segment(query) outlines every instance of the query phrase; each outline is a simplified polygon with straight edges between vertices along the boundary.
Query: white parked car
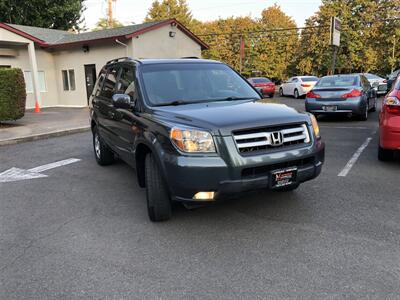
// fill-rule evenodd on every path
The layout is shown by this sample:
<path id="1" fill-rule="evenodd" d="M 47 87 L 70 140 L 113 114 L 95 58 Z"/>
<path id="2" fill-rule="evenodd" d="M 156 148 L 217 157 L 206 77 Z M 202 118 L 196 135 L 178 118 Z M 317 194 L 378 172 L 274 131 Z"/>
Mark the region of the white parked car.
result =
<path id="1" fill-rule="evenodd" d="M 295 76 L 297 77 L 292 77 L 287 81 L 283 82 L 279 89 L 279 95 L 282 96 L 292 96 L 297 99 L 298 98 L 305 95 L 312 89 L 319 79 L 318 77 L 312 76 Z"/>
<path id="2" fill-rule="evenodd" d="M 387 80 L 381 77 L 374 74 L 368 73 L 364 73 L 364 75 L 370 83 L 372 87 L 376 88 L 377 89 L 377 93 L 378 95 L 382 94 L 386 94 L 387 90 Z"/>

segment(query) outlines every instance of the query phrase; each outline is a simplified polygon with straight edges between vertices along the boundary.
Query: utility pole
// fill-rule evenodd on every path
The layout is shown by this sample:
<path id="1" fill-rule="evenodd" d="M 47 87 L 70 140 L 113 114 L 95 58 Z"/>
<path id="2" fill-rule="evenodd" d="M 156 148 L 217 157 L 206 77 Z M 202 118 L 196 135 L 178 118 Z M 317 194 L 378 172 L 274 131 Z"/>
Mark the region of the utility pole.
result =
<path id="1" fill-rule="evenodd" d="M 108 2 L 108 23 L 107 21 L 108 25 L 108 28 L 112 28 L 113 20 L 113 1 L 117 1 L 115 0 L 107 0 Z"/>
<path id="2" fill-rule="evenodd" d="M 334 75 L 335 74 L 336 64 L 336 60 L 338 47 L 334 45 L 332 45 L 333 49 L 332 65 L 332 69 L 331 70 L 332 74 L 330 75 Z"/>
<path id="3" fill-rule="evenodd" d="M 396 35 L 393 35 L 393 42 L 392 57 L 392 62 L 391 73 L 395 72 L 394 71 L 395 63 L 395 56 L 396 40 Z"/>

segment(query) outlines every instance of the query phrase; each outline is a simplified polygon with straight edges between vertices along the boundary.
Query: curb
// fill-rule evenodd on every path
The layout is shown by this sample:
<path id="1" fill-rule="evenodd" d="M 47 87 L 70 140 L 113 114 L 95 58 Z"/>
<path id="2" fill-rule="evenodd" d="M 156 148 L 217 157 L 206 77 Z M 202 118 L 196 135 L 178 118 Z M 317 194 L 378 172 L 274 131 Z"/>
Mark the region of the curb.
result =
<path id="1" fill-rule="evenodd" d="M 85 132 L 89 130 L 90 130 L 90 126 L 82 126 L 84 127 L 70 128 L 72 129 L 59 130 L 40 134 L 30 135 L 28 136 L 9 139 L 4 140 L 0 140 L 0 146 L 11 145 L 12 145 L 25 142 L 33 141 L 42 139 L 46 139 L 54 137 L 58 137 L 72 134 Z"/>

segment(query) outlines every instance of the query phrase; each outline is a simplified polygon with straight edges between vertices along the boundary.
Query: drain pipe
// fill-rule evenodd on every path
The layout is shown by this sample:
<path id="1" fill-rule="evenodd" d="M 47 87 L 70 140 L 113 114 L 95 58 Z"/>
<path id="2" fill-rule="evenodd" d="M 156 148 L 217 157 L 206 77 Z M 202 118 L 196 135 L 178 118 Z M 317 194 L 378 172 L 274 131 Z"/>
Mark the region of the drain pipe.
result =
<path id="1" fill-rule="evenodd" d="M 126 47 L 126 56 L 128 57 L 129 56 L 128 49 L 128 45 L 122 42 L 117 39 L 115 39 L 115 42 L 118 44 Z"/>

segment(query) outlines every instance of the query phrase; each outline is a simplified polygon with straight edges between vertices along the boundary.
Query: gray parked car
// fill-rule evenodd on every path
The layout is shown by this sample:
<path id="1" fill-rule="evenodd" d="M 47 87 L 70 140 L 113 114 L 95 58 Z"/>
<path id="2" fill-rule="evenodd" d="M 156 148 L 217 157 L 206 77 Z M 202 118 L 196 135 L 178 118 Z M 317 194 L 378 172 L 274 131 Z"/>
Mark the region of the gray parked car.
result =
<path id="1" fill-rule="evenodd" d="M 315 114 L 313 115 L 328 114 L 344 114 L 357 116 L 362 120 L 367 120 L 369 111 L 375 111 L 377 103 L 377 94 L 375 89 L 371 85 L 365 76 L 361 74 L 347 74 L 345 75 L 336 75 L 326 76 L 320 79 L 311 91 L 307 94 L 305 104 L 306 111 Z"/>

